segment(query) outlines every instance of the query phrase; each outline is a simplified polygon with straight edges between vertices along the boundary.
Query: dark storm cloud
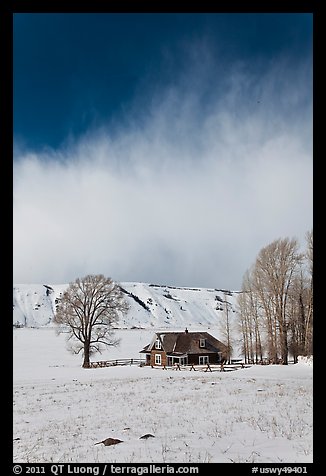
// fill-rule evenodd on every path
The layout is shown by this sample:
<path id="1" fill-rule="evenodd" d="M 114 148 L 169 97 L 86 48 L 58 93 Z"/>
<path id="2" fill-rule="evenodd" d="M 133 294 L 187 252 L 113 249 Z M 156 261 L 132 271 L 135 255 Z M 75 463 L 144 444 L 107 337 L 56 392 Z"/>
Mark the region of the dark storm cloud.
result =
<path id="1" fill-rule="evenodd" d="M 184 65 L 168 83 L 147 84 L 146 93 L 143 88 L 125 122 L 106 124 L 66 143 L 65 147 L 36 153 L 18 152 L 14 166 L 14 279 L 16 283 L 67 282 L 87 273 L 103 273 L 121 281 L 144 281 L 190 286 L 240 288 L 243 273 L 252 263 L 260 248 L 279 237 L 295 236 L 303 243 L 305 234 L 312 226 L 312 132 L 310 63 L 304 60 L 290 65 L 285 56 L 263 68 L 238 61 L 231 65 L 216 61 L 215 51 L 204 41 L 192 48 Z"/>

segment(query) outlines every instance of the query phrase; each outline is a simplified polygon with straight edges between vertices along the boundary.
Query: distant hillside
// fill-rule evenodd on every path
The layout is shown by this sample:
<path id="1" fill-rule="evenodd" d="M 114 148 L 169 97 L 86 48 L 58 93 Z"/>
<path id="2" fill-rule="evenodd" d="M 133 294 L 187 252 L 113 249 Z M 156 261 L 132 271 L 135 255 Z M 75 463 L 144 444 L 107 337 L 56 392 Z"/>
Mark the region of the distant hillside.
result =
<path id="1" fill-rule="evenodd" d="M 187 288 L 141 283 L 124 282 L 120 284 L 130 306 L 128 314 L 119 321 L 119 328 L 159 328 L 208 327 L 218 325 L 225 315 L 225 309 L 228 305 L 229 315 L 232 320 L 235 316 L 237 293 L 223 290 L 200 288 Z M 13 324 L 18 327 L 34 327 L 53 326 L 52 321 L 57 303 L 68 284 L 59 285 L 45 284 L 18 284 L 13 286 Z"/>

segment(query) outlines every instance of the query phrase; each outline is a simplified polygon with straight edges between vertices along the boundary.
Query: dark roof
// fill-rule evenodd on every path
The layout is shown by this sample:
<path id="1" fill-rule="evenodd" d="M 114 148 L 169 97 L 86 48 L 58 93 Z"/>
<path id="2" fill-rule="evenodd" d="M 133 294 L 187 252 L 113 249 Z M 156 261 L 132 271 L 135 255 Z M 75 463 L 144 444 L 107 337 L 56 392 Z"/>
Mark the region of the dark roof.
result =
<path id="1" fill-rule="evenodd" d="M 145 353 L 149 352 L 149 350 L 150 344 L 146 345 L 140 352 L 141 353 Z"/>
<path id="2" fill-rule="evenodd" d="M 213 336 L 206 332 L 157 332 L 151 343 L 146 346 L 141 352 L 147 353 L 151 351 L 157 338 L 159 338 L 162 344 L 162 348 L 167 354 L 172 355 L 197 354 L 201 353 L 205 354 L 209 353 L 226 352 L 226 346 Z M 200 339 L 205 339 L 205 347 L 200 347 L 199 345 Z"/>

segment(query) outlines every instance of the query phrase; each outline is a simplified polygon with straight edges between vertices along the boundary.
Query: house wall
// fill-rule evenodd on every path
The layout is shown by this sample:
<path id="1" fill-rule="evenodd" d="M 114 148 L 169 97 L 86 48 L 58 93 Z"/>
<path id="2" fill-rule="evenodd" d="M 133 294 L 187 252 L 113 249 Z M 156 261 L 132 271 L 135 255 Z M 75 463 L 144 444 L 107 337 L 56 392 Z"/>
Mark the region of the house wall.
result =
<path id="1" fill-rule="evenodd" d="M 214 354 L 206 353 L 208 354 L 201 353 L 199 354 L 188 354 L 188 364 L 192 364 L 197 365 L 199 364 L 199 356 L 208 355 L 209 357 L 209 363 L 214 364 L 220 363 L 220 359 L 218 354 Z M 165 352 L 161 350 L 152 350 L 151 355 L 147 354 L 146 359 L 146 365 L 157 366 L 158 366 L 155 362 L 155 355 L 160 353 L 161 357 L 161 366 L 167 366 L 167 357 Z"/>
<path id="2" fill-rule="evenodd" d="M 167 364 L 167 359 L 166 354 L 164 351 L 156 349 L 151 351 L 150 360 L 150 365 L 153 366 L 157 366 L 157 364 L 155 364 L 155 356 L 156 354 L 160 354 L 161 356 L 161 366 L 166 366 Z"/>

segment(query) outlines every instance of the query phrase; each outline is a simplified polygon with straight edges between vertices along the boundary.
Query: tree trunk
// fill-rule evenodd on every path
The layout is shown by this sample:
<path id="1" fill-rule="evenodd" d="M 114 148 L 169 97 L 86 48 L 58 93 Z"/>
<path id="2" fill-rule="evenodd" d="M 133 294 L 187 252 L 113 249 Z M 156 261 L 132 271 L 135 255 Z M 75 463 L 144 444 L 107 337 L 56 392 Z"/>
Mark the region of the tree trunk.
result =
<path id="1" fill-rule="evenodd" d="M 89 342 L 86 341 L 84 344 L 84 359 L 82 367 L 85 368 L 89 368 L 90 366 L 90 346 Z"/>
<path id="2" fill-rule="evenodd" d="M 282 364 L 284 365 L 288 365 L 288 345 L 287 332 L 287 328 L 286 324 L 281 324 L 283 325 L 279 327 L 282 328 L 281 339 L 281 350 Z"/>

